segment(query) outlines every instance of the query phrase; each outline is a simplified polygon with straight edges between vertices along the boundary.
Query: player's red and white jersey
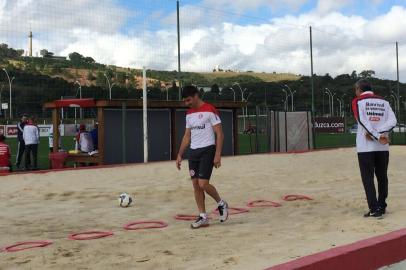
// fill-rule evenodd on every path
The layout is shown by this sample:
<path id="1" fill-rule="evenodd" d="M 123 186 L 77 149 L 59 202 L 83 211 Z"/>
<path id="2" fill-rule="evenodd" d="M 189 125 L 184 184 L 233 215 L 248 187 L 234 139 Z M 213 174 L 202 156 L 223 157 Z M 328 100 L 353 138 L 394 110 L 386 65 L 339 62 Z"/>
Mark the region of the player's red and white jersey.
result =
<path id="1" fill-rule="evenodd" d="M 220 124 L 221 122 L 218 112 L 215 107 L 205 102 L 199 109 L 192 109 L 188 110 L 186 117 L 186 128 L 191 129 L 191 149 L 196 149 L 206 147 L 211 145 L 215 145 L 215 136 L 213 126 Z"/>

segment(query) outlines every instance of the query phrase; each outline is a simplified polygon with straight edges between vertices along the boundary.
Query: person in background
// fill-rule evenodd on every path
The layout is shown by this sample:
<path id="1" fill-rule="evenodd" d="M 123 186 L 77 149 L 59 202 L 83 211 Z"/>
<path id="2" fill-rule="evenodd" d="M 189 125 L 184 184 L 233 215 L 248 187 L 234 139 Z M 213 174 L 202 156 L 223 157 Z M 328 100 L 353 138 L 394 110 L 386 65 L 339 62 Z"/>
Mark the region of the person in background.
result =
<path id="1" fill-rule="evenodd" d="M 48 136 L 49 142 L 49 149 L 52 154 L 53 150 L 53 126 L 52 124 L 49 130 L 49 134 Z M 58 131 L 58 136 L 59 140 L 58 145 L 58 150 L 61 149 L 61 127 L 59 124 Z"/>
<path id="2" fill-rule="evenodd" d="M 24 128 L 28 120 L 27 116 L 25 115 L 24 114 L 21 118 L 20 122 L 17 125 L 17 136 L 18 148 L 16 158 L 16 168 L 19 169 L 21 164 L 22 158 L 24 154 L 25 150 L 25 143 L 23 138 L 23 134 Z"/>
<path id="3" fill-rule="evenodd" d="M 39 128 L 35 125 L 34 118 L 30 118 L 24 128 L 23 134 L 23 138 L 25 143 L 26 152 L 25 153 L 25 169 L 28 170 L 32 169 L 36 170 L 38 168 L 37 159 L 39 140 L 40 139 L 39 132 Z M 31 162 L 31 154 L 32 156 L 32 165 Z"/>
<path id="4" fill-rule="evenodd" d="M 12 168 L 10 160 L 11 156 L 11 152 L 9 147 L 5 142 L 5 136 L 2 134 L 0 134 L 0 172 L 11 172 L 12 170 Z"/>
<path id="5" fill-rule="evenodd" d="M 83 124 L 81 124 L 79 129 L 79 133 L 78 133 L 76 138 L 77 142 L 77 149 L 85 153 L 89 153 L 93 151 L 94 151 L 94 146 L 91 134 L 86 130 L 86 126 Z"/>
<path id="6" fill-rule="evenodd" d="M 389 103 L 381 97 L 374 94 L 371 83 L 363 79 L 357 82 L 354 87 L 356 97 L 353 101 L 352 105 L 355 118 L 359 124 L 357 133 L 356 142 L 360 172 L 367 199 L 369 210 L 363 217 L 371 217 L 382 218 L 386 211 L 387 205 L 386 200 L 388 196 L 388 175 L 389 153 L 389 134 L 395 127 L 397 123 L 396 117 Z M 378 185 L 378 197 L 377 197 L 374 179 L 374 175 L 376 176 Z"/>
<path id="7" fill-rule="evenodd" d="M 94 150 L 98 150 L 98 123 L 96 122 L 94 126 L 94 128 L 91 132 L 91 136 L 93 141 L 94 149 Z"/>

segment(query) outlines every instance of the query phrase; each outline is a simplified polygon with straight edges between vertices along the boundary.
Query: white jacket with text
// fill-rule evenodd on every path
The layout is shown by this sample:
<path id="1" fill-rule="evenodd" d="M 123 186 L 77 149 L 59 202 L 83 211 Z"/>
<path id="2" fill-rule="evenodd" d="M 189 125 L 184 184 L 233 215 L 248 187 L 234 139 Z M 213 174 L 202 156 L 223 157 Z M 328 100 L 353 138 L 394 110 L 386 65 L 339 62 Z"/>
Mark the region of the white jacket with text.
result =
<path id="1" fill-rule="evenodd" d="M 383 145 L 378 142 L 380 135 L 390 133 L 395 127 L 397 123 L 396 117 L 388 101 L 370 91 L 366 91 L 361 96 L 354 99 L 352 105 L 354 115 L 358 122 L 358 128 L 356 141 L 357 151 L 359 153 L 366 152 L 385 151 L 389 151 L 389 144 Z M 369 134 L 374 140 L 368 140 L 366 134 Z"/>
<path id="2" fill-rule="evenodd" d="M 26 124 L 23 131 L 23 138 L 26 146 L 27 145 L 39 144 L 40 135 L 39 134 L 39 129 L 38 126 Z"/>

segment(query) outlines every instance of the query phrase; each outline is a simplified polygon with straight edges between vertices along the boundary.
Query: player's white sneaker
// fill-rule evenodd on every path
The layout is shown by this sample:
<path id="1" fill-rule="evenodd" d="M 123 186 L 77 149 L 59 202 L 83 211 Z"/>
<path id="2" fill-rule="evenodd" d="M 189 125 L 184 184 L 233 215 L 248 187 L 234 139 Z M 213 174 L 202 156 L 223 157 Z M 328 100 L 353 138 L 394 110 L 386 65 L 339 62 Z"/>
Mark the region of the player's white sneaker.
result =
<path id="1" fill-rule="evenodd" d="M 221 200 L 218 204 L 219 217 L 220 221 L 221 222 L 225 222 L 228 218 L 229 213 L 228 212 L 228 203 L 225 201 Z"/>
<path id="2" fill-rule="evenodd" d="M 193 229 L 197 229 L 202 227 L 206 227 L 209 226 L 209 220 L 208 216 L 203 216 L 199 215 L 199 217 L 191 224 L 191 228 Z"/>

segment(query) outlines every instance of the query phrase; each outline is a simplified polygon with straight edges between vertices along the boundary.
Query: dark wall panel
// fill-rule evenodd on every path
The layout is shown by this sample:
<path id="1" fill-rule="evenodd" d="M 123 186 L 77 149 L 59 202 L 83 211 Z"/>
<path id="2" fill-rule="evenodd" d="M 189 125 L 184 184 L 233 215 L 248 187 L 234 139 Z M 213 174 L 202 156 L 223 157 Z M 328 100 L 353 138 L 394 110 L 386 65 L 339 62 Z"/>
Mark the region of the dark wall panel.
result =
<path id="1" fill-rule="evenodd" d="M 170 140 L 171 136 L 170 123 L 170 110 L 167 109 L 157 110 L 148 110 L 148 125 L 149 147 L 149 161 L 157 161 L 170 160 Z M 122 137 L 122 111 L 117 109 L 105 109 L 105 164 L 118 164 L 122 163 L 123 148 Z M 143 162 L 143 133 L 142 110 L 133 110 L 131 109 L 126 111 L 126 162 L 129 163 Z"/>
<path id="2" fill-rule="evenodd" d="M 105 143 L 104 147 L 105 157 L 105 164 L 118 164 L 122 163 L 122 119 L 122 114 L 121 110 L 105 110 Z"/>

